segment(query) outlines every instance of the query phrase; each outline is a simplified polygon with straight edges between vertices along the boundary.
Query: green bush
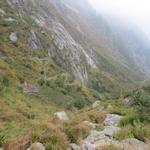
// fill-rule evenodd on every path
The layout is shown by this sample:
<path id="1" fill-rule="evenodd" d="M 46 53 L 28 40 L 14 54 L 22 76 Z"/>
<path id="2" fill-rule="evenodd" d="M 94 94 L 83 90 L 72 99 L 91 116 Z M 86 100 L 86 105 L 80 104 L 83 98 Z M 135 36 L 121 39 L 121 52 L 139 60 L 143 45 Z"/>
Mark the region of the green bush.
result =
<path id="1" fill-rule="evenodd" d="M 104 125 L 102 124 L 98 124 L 96 127 L 97 132 L 98 131 L 100 131 L 104 130 Z"/>
<path id="2" fill-rule="evenodd" d="M 132 132 L 133 127 L 132 126 L 128 126 L 123 128 L 118 132 L 116 134 L 115 132 L 114 137 L 115 139 L 120 141 L 128 138 L 134 138 L 134 136 Z"/>
<path id="3" fill-rule="evenodd" d="M 90 120 L 91 121 L 95 123 L 99 123 L 98 124 L 103 123 L 103 121 L 104 121 L 106 117 L 106 113 L 95 111 L 93 111 L 89 113 L 88 116 Z"/>
<path id="4" fill-rule="evenodd" d="M 119 126 L 120 125 L 122 127 L 129 125 L 134 125 L 137 121 L 138 123 L 138 119 L 137 116 L 126 116 L 124 117 L 120 120 Z"/>
<path id="5" fill-rule="evenodd" d="M 85 105 L 83 101 L 79 99 L 80 100 L 76 100 L 73 104 L 73 106 L 79 109 L 83 108 Z"/>
<path id="6" fill-rule="evenodd" d="M 10 80 L 7 76 L 3 76 L 0 80 L 0 90 L 1 92 L 4 88 L 9 86 L 10 84 Z"/>
<path id="7" fill-rule="evenodd" d="M 81 123 L 79 124 L 74 123 L 76 124 L 69 123 L 71 124 L 66 125 L 68 126 L 65 125 L 64 130 L 69 139 L 72 143 L 75 143 L 80 144 L 83 139 L 87 137 L 90 131 L 90 127 Z"/>
<path id="8" fill-rule="evenodd" d="M 131 101 L 132 104 L 131 105 L 135 107 L 138 112 L 140 120 L 144 122 L 150 122 L 150 114 L 149 116 L 150 112 L 150 85 L 146 86 L 145 86 L 133 92 L 131 95 L 132 100 Z"/>
<path id="9" fill-rule="evenodd" d="M 41 129 L 38 129 L 35 131 L 31 133 L 31 142 L 33 142 L 33 143 L 37 141 L 38 141 L 44 144 L 44 145 L 46 149 L 47 150 L 56 150 L 54 149 L 61 150 L 66 150 L 68 146 L 68 141 L 66 135 L 59 130 L 51 130 L 46 128 L 44 129 L 39 128 Z"/>
<path id="10" fill-rule="evenodd" d="M 135 138 L 141 141 L 147 142 L 146 141 L 146 139 L 150 139 L 150 126 L 141 125 L 137 125 L 134 129 L 133 127 L 133 131 L 132 131 Z"/>
<path id="11" fill-rule="evenodd" d="M 125 106 L 121 104 L 117 104 L 113 105 L 113 107 L 108 111 L 112 114 L 117 114 L 123 116 L 127 115 L 131 115 L 131 116 L 135 114 L 135 110 L 131 107 L 129 106 Z"/>
<path id="12" fill-rule="evenodd" d="M 135 138 L 141 141 L 144 141 L 145 142 L 147 138 L 149 141 L 150 137 L 150 127 L 148 124 L 147 126 L 140 124 L 135 125 L 137 126 L 132 126 L 130 125 L 123 128 L 118 132 L 114 134 L 114 137 L 115 139 L 120 141 L 128 138 Z"/>
<path id="13" fill-rule="evenodd" d="M 5 140 L 5 135 L 4 131 L 0 129 L 0 146 L 1 148 Z"/>

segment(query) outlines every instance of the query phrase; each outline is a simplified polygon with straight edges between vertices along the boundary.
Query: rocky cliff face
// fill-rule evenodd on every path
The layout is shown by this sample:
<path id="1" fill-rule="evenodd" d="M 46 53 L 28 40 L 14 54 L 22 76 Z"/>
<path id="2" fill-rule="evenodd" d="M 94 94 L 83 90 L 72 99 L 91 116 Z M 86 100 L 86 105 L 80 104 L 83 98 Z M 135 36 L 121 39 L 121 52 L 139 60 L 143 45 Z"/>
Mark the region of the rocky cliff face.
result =
<path id="1" fill-rule="evenodd" d="M 70 72 L 79 80 L 83 83 L 86 84 L 88 81 L 87 65 L 92 66 L 90 67 L 96 68 L 96 64 L 92 58 L 82 46 L 77 42 L 74 39 L 64 26 L 59 19 L 60 11 L 58 7 L 62 7 L 69 9 L 72 13 L 72 11 L 76 13 L 74 9 L 70 6 L 62 1 L 38 1 L 39 5 L 33 0 L 34 1 L 28 1 L 22 0 L 20 1 L 16 0 L 12 0 L 14 1 L 9 0 L 9 4 L 12 5 L 22 6 L 23 10 L 27 13 L 30 13 L 35 22 L 39 27 L 44 28 L 49 32 L 49 41 L 53 42 L 49 45 L 47 47 L 48 54 L 54 59 L 57 64 L 61 66 L 65 69 Z M 34 49 L 38 49 L 40 46 L 40 39 L 37 38 L 34 32 L 31 32 L 32 34 L 30 38 L 28 39 L 30 46 Z M 36 10 L 36 7 L 38 7 L 39 11 Z M 27 7 L 29 2 L 30 2 L 29 7 Z M 48 9 L 52 7 L 53 11 L 50 9 Z"/>

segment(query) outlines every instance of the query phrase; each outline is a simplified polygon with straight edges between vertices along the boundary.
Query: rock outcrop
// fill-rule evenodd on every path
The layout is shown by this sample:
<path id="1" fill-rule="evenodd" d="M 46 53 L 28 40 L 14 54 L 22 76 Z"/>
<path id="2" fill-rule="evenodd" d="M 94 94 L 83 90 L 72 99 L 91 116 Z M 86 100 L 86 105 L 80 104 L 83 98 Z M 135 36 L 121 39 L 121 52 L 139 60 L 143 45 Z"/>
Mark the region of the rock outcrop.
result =
<path id="1" fill-rule="evenodd" d="M 133 139 L 127 139 L 123 140 L 120 144 L 120 147 L 124 149 L 125 150 L 149 150 L 148 145 L 145 143 L 136 139 L 132 138 Z"/>
<path id="2" fill-rule="evenodd" d="M 28 39 L 28 43 L 31 48 L 35 50 L 39 48 L 42 48 L 42 43 L 40 38 L 39 37 L 38 38 L 36 34 L 32 29 L 31 31 L 31 35 Z"/>
<path id="3" fill-rule="evenodd" d="M 121 129 L 118 126 L 118 124 L 122 116 L 117 115 L 113 114 L 108 114 L 104 122 L 105 126 L 103 131 L 97 131 L 94 129 L 92 129 L 88 137 L 83 141 L 83 145 L 79 146 L 73 143 L 70 150 L 92 150 L 101 149 L 101 147 L 109 145 L 114 145 L 120 149 L 127 150 L 148 150 L 148 145 L 145 143 L 136 139 L 130 138 L 132 139 L 126 139 L 122 141 L 118 141 L 113 139 L 113 135 Z"/>
<path id="4" fill-rule="evenodd" d="M 104 125 L 107 126 L 117 126 L 119 122 L 122 117 L 118 115 L 112 114 L 107 114 L 107 116 L 104 122 Z"/>
<path id="5" fill-rule="evenodd" d="M 31 84 L 24 83 L 23 88 L 23 92 L 27 94 L 37 94 L 38 93 L 40 89 L 35 85 L 31 85 Z"/>
<path id="6" fill-rule="evenodd" d="M 33 143 L 27 150 L 45 150 L 45 149 L 42 143 L 35 142 L 37 143 Z"/>
<path id="7" fill-rule="evenodd" d="M 0 8 L 0 16 L 4 16 L 6 14 L 4 10 Z"/>
<path id="8" fill-rule="evenodd" d="M 82 123 L 92 128 L 93 129 L 95 129 L 97 125 L 98 124 L 87 121 L 85 121 Z"/>
<path id="9" fill-rule="evenodd" d="M 10 40 L 14 43 L 16 43 L 18 39 L 17 34 L 14 32 L 12 32 L 9 37 Z"/>
<path id="10" fill-rule="evenodd" d="M 100 101 L 95 101 L 92 106 L 94 108 L 98 107 L 100 105 Z"/>
<path id="11" fill-rule="evenodd" d="M 61 112 L 57 112 L 56 111 L 55 116 L 59 118 L 58 119 L 66 121 L 70 119 L 69 118 L 65 112 L 63 111 Z"/>

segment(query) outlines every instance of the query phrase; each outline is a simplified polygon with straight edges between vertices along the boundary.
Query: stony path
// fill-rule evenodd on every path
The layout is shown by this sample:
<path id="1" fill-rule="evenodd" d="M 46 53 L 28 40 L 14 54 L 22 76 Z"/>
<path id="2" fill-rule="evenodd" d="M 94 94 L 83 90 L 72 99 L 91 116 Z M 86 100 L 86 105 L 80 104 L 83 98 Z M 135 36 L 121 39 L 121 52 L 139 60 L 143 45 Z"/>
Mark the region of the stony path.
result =
<path id="1" fill-rule="evenodd" d="M 104 122 L 104 124 L 105 126 L 103 131 L 96 131 L 95 129 L 91 130 L 90 135 L 83 141 L 83 145 L 82 146 L 78 146 L 74 144 L 71 145 L 71 150 L 95 150 L 100 147 L 106 145 L 111 145 L 111 144 L 115 145 L 121 149 L 126 150 L 148 150 L 148 146 L 143 142 L 139 141 L 136 139 L 127 139 L 120 142 L 113 139 L 114 132 L 115 133 L 117 132 L 121 129 L 118 126 L 118 124 L 120 120 L 122 117 L 118 115 L 112 114 L 107 114 L 106 118 Z"/>
<path id="2" fill-rule="evenodd" d="M 94 150 L 98 147 L 105 145 L 116 144 L 119 142 L 113 140 L 113 134 L 119 131 L 121 129 L 118 126 L 118 124 L 120 120 L 122 117 L 118 115 L 111 114 L 107 114 L 106 118 L 104 122 L 104 124 L 105 126 L 103 131 L 100 131 L 92 130 L 89 136 L 84 140 L 83 149 Z"/>

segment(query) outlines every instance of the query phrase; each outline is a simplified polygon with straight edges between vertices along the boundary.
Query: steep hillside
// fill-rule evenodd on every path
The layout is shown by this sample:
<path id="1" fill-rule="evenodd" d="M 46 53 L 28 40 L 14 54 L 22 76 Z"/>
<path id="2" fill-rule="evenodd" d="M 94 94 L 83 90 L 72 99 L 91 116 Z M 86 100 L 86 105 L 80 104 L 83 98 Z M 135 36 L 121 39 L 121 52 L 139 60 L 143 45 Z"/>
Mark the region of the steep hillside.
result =
<path id="1" fill-rule="evenodd" d="M 48 56 L 52 58 L 56 64 L 70 73 L 78 80 L 87 85 L 97 90 L 95 87 L 99 86 L 99 91 L 114 92 L 119 91 L 144 79 L 144 73 L 149 72 L 148 59 L 149 53 L 148 51 L 141 55 L 141 49 L 144 50 L 148 49 L 147 45 L 145 45 L 141 39 L 132 29 L 128 30 L 129 27 L 124 27 L 120 26 L 116 28 L 115 24 L 111 26 L 101 16 L 97 15 L 88 3 L 88 2 L 84 0 L 75 2 L 67 0 L 65 1 L 45 1 L 41 1 L 27 0 L 25 1 L 9 1 L 9 6 L 15 12 L 14 15 L 18 17 L 19 21 L 23 23 L 30 27 L 27 27 L 25 43 L 34 53 L 40 53 L 40 51 L 43 51 L 44 57 Z M 33 57 L 31 52 L 30 57 Z M 85 4 L 87 7 L 83 8 Z"/>
<path id="2" fill-rule="evenodd" d="M 63 1 L 53 0 L 44 0 L 40 1 L 30 0 L 1 0 L 0 4 L 1 8 L 0 15 L 0 52 L 1 89 L 8 94 L 4 89 L 5 86 L 12 91 L 17 89 L 21 92 L 39 94 L 39 98 L 46 99 L 55 104 L 71 108 L 74 106 L 80 108 L 91 103 L 96 100 L 104 97 L 109 98 L 114 98 L 111 96 L 120 96 L 144 80 L 149 72 L 149 55 L 150 55 L 148 42 L 146 42 L 142 33 L 132 30 L 132 25 L 122 26 L 118 23 L 112 24 L 99 15 L 98 16 L 86 0 L 79 1 L 67 0 Z"/>
<path id="3" fill-rule="evenodd" d="M 101 108 L 95 109 L 83 109 L 86 107 L 91 106 L 92 103 L 98 100 L 102 100 L 102 106 L 104 109 L 113 103 L 114 108 L 112 112 L 117 112 L 116 107 L 120 108 L 119 111 L 124 112 L 124 107 L 120 104 L 115 104 L 111 101 L 105 102 L 106 99 L 116 99 L 124 94 L 145 80 L 149 74 L 150 68 L 149 56 L 150 57 L 149 45 L 142 33 L 135 31 L 131 25 L 123 26 L 110 22 L 106 19 L 95 12 L 86 0 L 0 0 L 0 147 L 4 146 L 6 150 L 18 150 L 18 148 L 25 149 L 33 142 L 38 141 L 43 143 L 47 150 L 66 150 L 69 142 L 75 141 L 80 142 L 80 136 L 86 137 L 90 130 L 88 126 L 81 124 L 86 119 L 100 123 L 98 128 L 103 128 L 102 123 L 107 112 L 99 112 Z M 54 117 L 54 112 L 66 110 L 72 120 L 65 124 Z M 125 112 L 128 113 L 128 109 L 132 112 L 130 106 Z M 71 134 L 77 134 L 77 138 Z M 73 127 L 74 123 L 77 126 Z"/>

